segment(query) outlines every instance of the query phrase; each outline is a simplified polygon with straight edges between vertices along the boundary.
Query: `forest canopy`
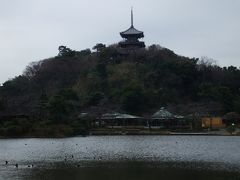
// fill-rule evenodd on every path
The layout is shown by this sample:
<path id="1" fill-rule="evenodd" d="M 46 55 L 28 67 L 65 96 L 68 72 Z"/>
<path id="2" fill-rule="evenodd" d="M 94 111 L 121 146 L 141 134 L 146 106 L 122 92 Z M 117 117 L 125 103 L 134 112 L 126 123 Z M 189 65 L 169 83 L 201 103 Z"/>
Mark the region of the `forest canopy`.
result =
<path id="1" fill-rule="evenodd" d="M 178 55 L 166 48 L 156 45 L 152 45 L 148 48 L 134 51 L 128 53 L 124 53 L 115 45 L 106 46 L 100 43 L 93 47 L 93 50 L 87 49 L 79 51 L 72 50 L 64 46 L 59 46 L 59 54 L 55 57 L 32 63 L 27 66 L 23 74 L 5 82 L 0 88 L 0 115 L 11 115 L 22 114 L 30 116 L 32 119 L 47 120 L 54 122 L 63 122 L 78 116 L 82 111 L 87 111 L 93 107 L 105 108 L 113 111 L 124 112 L 139 115 L 150 114 L 161 107 L 164 106 L 174 109 L 185 115 L 198 111 L 203 111 L 211 114 L 220 115 L 230 112 L 240 112 L 240 69 L 233 66 L 225 67 L 221 67 L 217 65 L 210 59 L 206 57 L 200 58 L 190 58 Z"/>

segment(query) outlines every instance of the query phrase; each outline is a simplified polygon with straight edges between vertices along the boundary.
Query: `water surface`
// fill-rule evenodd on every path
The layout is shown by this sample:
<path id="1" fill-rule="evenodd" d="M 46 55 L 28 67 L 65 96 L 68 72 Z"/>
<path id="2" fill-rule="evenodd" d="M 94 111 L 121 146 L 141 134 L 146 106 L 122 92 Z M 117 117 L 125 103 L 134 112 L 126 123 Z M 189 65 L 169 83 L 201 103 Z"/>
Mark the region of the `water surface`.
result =
<path id="1" fill-rule="evenodd" d="M 57 179 L 61 180 L 66 179 L 126 179 L 194 179 L 233 179 L 240 179 L 239 173 L 240 171 L 240 137 L 210 136 L 91 136 L 89 137 L 81 137 L 58 139 L 4 139 L 0 140 L 0 179 Z M 5 166 L 5 161 L 10 162 Z M 15 167 L 16 162 L 20 167 Z"/>

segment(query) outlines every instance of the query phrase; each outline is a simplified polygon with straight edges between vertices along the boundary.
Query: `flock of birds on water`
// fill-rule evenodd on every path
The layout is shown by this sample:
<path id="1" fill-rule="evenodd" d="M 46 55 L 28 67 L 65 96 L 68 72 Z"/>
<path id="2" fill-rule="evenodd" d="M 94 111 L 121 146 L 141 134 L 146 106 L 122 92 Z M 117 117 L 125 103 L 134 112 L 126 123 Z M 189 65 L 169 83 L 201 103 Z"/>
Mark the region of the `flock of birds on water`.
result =
<path id="1" fill-rule="evenodd" d="M 33 168 L 34 166 L 34 164 L 28 164 L 27 167 L 29 168 Z M 94 160 L 102 160 L 102 157 L 101 156 L 97 158 L 95 157 L 94 156 Z M 10 165 L 9 161 L 6 160 L 5 162 L 5 166 L 9 166 Z M 19 165 L 18 163 L 12 165 L 14 166 L 14 167 L 18 169 Z M 64 162 L 67 162 L 68 159 L 66 155 L 64 158 Z M 71 155 L 71 159 L 74 159 L 74 155 Z M 78 165 L 77 163 L 77 167 L 80 167 L 79 163 Z M 27 146 L 27 144 L 24 145 Z M 77 143 L 76 146 L 78 145 Z"/>

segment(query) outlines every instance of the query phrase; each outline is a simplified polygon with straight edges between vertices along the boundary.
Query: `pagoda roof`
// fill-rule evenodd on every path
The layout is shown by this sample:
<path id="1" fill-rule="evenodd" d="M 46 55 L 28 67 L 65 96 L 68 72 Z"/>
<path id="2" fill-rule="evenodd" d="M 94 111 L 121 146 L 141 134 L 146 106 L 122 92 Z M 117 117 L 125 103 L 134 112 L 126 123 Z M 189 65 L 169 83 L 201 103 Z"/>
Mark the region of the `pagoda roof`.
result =
<path id="1" fill-rule="evenodd" d="M 144 36 L 143 32 L 138 30 L 133 27 L 135 26 L 131 26 L 130 28 L 125 31 L 121 32 L 120 35 L 124 38 L 131 36 L 135 36 L 139 38 L 145 37 Z"/>

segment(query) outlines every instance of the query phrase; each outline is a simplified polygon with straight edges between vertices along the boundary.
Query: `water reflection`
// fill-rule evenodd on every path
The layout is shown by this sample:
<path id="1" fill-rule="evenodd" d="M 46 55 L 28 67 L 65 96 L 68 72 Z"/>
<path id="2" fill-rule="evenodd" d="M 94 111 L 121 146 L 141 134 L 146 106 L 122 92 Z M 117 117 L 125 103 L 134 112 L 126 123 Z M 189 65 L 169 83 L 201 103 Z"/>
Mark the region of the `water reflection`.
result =
<path id="1" fill-rule="evenodd" d="M 177 179 L 182 180 L 192 180 L 193 178 L 196 180 L 213 180 L 240 179 L 240 175 L 236 172 L 232 172 L 216 170 L 211 170 L 197 167 L 202 167 L 206 165 L 202 164 L 203 165 L 198 164 L 195 169 L 194 165 L 187 163 L 182 163 L 178 164 L 167 162 L 169 163 L 157 163 L 135 162 L 109 162 L 105 163 L 100 163 L 90 164 L 87 166 L 79 167 L 70 165 L 62 164 L 54 164 L 57 165 L 53 168 L 47 169 L 43 168 L 37 169 L 32 170 L 24 179 L 43 180 L 41 179 L 52 180 L 76 180 L 74 179 L 95 180 L 97 179 L 102 180 L 113 180 L 111 179 L 120 180 L 155 180 L 164 179 L 173 180 Z"/>

